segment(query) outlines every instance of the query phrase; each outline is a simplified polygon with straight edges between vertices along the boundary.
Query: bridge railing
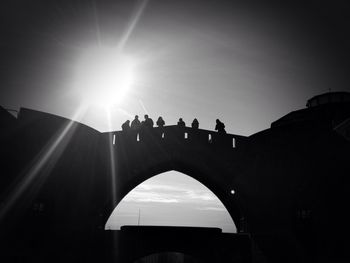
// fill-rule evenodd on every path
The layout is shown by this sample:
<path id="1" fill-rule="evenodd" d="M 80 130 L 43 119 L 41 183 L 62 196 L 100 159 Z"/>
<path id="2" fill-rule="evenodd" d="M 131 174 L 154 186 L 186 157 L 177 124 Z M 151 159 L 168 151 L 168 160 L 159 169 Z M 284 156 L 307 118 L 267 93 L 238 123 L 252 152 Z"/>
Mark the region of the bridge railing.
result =
<path id="1" fill-rule="evenodd" d="M 197 144 L 229 149 L 240 147 L 246 139 L 246 137 L 238 135 L 228 134 L 220 134 L 214 131 L 205 130 L 201 129 L 195 129 L 188 127 L 180 127 L 173 125 L 174 126 L 157 127 L 149 129 L 134 130 L 126 131 L 118 131 L 109 133 L 112 137 L 112 141 L 113 145 L 117 145 L 121 143 L 160 143 L 164 143 Z"/>

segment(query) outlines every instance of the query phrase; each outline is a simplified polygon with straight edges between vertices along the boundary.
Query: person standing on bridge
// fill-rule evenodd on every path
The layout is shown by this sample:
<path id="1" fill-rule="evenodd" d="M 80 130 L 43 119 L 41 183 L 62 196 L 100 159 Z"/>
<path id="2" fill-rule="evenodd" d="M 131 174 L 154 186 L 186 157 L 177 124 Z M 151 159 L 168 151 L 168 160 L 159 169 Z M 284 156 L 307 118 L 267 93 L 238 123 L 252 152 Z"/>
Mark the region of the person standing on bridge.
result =
<path id="1" fill-rule="evenodd" d="M 197 119 L 195 118 L 192 123 L 191 125 L 193 129 L 198 129 L 199 127 L 199 123 Z"/>
<path id="2" fill-rule="evenodd" d="M 177 122 L 178 127 L 184 128 L 186 125 L 182 118 L 179 118 L 178 124 Z"/>
<path id="3" fill-rule="evenodd" d="M 140 120 L 138 118 L 138 114 L 137 116 L 136 114 L 134 119 L 131 123 L 131 129 L 134 130 L 138 130 L 140 128 L 141 124 Z"/>
<path id="4" fill-rule="evenodd" d="M 158 127 L 164 127 L 165 123 L 165 122 L 161 116 L 160 116 L 157 121 L 156 123 Z"/>
<path id="5" fill-rule="evenodd" d="M 127 121 L 123 123 L 121 127 L 122 127 L 122 131 L 125 132 L 129 132 L 130 130 L 130 120 L 127 120 Z"/>
<path id="6" fill-rule="evenodd" d="M 143 122 L 142 121 L 143 127 L 144 128 L 148 128 L 146 129 L 151 128 L 153 128 L 154 123 L 152 119 L 146 114 L 145 116 L 144 114 L 144 118 L 145 118 Z"/>
<path id="7" fill-rule="evenodd" d="M 216 123 L 215 130 L 218 130 L 216 131 L 220 134 L 226 134 L 225 127 L 224 123 L 223 123 L 218 119 L 216 119 Z"/>
<path id="8" fill-rule="evenodd" d="M 145 116 L 144 114 L 144 119 L 141 124 L 141 128 L 140 135 L 141 140 L 148 141 L 150 141 L 151 132 L 153 132 L 152 129 L 154 124 L 152 119 L 146 114 Z"/>

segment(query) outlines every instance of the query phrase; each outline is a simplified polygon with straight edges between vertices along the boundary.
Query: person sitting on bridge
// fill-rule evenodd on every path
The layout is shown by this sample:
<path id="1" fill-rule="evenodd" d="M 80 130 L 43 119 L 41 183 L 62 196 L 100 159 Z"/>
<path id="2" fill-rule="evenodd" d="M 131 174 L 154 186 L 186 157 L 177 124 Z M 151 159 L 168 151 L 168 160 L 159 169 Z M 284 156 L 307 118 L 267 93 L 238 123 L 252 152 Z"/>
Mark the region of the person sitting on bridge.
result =
<path id="1" fill-rule="evenodd" d="M 157 121 L 156 123 L 158 127 L 163 127 L 165 124 L 165 122 L 161 116 L 160 116 Z"/>
<path id="2" fill-rule="evenodd" d="M 133 121 L 131 123 L 131 129 L 134 130 L 138 130 L 140 128 L 141 124 L 141 123 L 138 118 L 138 115 L 135 115 L 135 117 Z"/>
<path id="3" fill-rule="evenodd" d="M 199 128 L 199 123 L 197 119 L 195 118 L 192 123 L 192 125 L 191 123 L 192 128 L 197 129 Z"/>
<path id="4" fill-rule="evenodd" d="M 144 128 L 153 128 L 154 123 L 152 119 L 146 114 L 147 115 L 144 115 L 145 120 L 142 122 L 143 129 Z"/>
<path id="5" fill-rule="evenodd" d="M 125 132 L 129 132 L 130 130 L 130 120 L 127 120 L 127 121 L 123 123 L 121 127 L 122 127 L 122 131 Z"/>
<path id="6" fill-rule="evenodd" d="M 226 134 L 225 127 L 224 123 L 223 123 L 218 119 L 216 119 L 216 123 L 215 130 L 219 131 L 217 132 L 221 134 Z"/>
<path id="7" fill-rule="evenodd" d="M 184 128 L 186 125 L 182 118 L 179 118 L 179 120 L 177 124 L 179 127 Z"/>

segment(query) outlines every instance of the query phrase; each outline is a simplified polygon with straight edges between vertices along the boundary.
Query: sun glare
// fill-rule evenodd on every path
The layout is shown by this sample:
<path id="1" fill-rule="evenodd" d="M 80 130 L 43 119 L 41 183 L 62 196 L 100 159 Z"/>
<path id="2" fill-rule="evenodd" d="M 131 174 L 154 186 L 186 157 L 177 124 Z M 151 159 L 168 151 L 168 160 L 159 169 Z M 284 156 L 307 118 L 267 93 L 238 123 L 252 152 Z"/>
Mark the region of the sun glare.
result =
<path id="1" fill-rule="evenodd" d="M 116 106 L 121 103 L 127 94 L 134 82 L 134 64 L 131 58 L 126 55 L 119 52 L 118 49 L 106 48 L 97 48 L 88 50 L 83 54 L 78 63 L 77 68 L 75 86 L 76 84 L 76 90 L 83 101 L 89 105 L 99 106 L 108 108 L 112 106 Z"/>

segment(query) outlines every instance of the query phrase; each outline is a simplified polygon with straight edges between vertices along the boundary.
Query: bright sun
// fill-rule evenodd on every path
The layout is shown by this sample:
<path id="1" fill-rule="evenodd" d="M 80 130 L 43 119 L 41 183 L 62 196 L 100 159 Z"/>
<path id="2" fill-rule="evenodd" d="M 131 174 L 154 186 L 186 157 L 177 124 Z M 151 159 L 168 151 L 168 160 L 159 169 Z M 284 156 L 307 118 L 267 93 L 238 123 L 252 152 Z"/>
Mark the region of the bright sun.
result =
<path id="1" fill-rule="evenodd" d="M 97 49 L 92 49 L 83 54 L 77 65 L 75 89 L 86 104 L 105 107 L 117 106 L 123 100 L 134 82 L 134 64 L 131 58 L 119 52 L 118 50 L 110 48 L 95 48 Z"/>

